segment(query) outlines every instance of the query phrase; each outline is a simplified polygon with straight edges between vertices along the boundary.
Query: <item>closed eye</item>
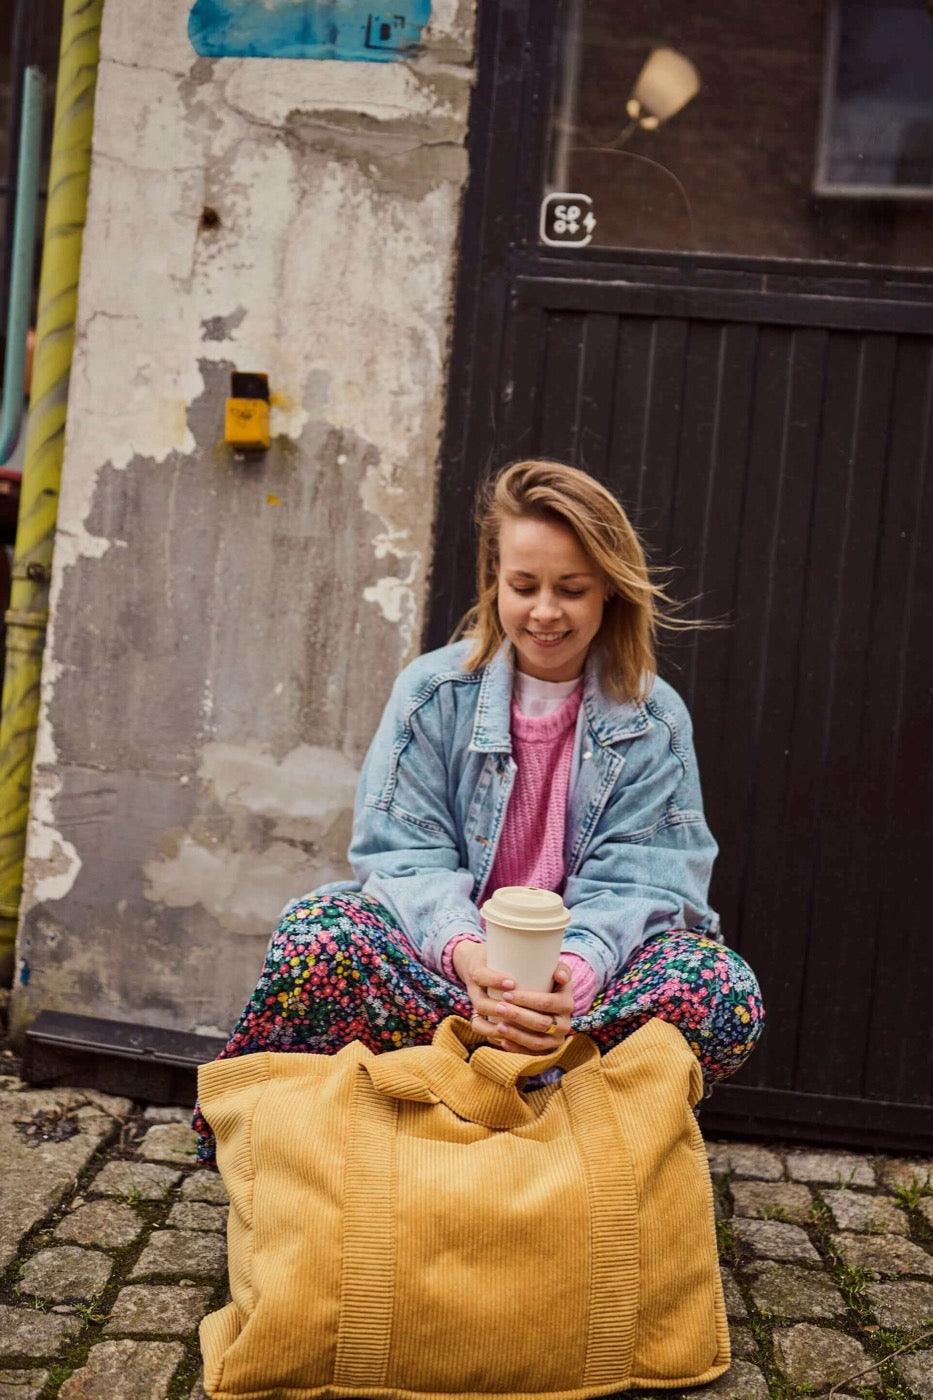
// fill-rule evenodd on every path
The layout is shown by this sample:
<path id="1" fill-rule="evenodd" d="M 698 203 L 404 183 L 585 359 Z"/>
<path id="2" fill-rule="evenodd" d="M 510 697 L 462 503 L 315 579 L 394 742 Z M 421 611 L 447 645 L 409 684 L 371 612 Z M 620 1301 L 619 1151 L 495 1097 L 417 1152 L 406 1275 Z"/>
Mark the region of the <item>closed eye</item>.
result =
<path id="1" fill-rule="evenodd" d="M 579 597 L 584 595 L 587 590 L 575 590 L 565 589 L 561 590 L 566 596 L 573 597 Z M 536 591 L 532 588 L 524 588 L 512 585 L 513 591 L 519 594 L 524 595 L 530 594 Z"/>

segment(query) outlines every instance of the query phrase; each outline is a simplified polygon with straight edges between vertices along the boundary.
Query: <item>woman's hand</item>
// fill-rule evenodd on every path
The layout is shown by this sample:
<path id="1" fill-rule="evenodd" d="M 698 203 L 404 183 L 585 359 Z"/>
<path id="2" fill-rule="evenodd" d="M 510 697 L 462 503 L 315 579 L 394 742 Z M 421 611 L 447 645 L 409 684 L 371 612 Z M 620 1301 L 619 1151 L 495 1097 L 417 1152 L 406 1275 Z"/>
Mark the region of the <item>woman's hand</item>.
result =
<path id="1" fill-rule="evenodd" d="M 466 988 L 475 1012 L 471 1022 L 479 1032 L 502 1049 L 516 1053 L 550 1054 L 571 1033 L 570 1018 L 573 1011 L 573 995 L 570 983 L 570 972 L 565 964 L 559 963 L 554 977 L 555 990 L 549 993 L 527 991 L 515 988 L 514 980 L 486 965 L 485 945 L 464 940 L 455 947 L 453 958 L 454 968 Z M 554 1015 L 558 1018 L 560 1036 L 544 1034 Z"/>

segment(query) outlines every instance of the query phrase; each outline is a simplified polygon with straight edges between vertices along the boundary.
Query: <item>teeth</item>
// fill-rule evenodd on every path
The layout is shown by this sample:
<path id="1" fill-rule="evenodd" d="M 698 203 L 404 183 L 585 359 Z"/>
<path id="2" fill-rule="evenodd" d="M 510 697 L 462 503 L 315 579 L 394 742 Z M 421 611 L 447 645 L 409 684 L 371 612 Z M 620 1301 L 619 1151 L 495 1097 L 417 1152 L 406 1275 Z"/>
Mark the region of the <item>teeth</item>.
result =
<path id="1" fill-rule="evenodd" d="M 532 633 L 530 634 L 537 640 L 545 641 L 556 640 L 567 634 L 563 632 L 548 634 Z"/>

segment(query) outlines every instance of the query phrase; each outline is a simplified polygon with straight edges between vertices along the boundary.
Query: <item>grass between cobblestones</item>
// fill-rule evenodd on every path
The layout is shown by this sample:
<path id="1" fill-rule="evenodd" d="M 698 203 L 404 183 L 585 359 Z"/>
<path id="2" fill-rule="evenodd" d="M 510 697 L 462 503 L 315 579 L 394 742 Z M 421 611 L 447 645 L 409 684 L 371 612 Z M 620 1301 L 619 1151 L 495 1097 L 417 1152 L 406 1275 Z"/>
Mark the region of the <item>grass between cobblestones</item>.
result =
<path id="1" fill-rule="evenodd" d="M 837 1387 L 839 1392 L 865 1400 L 917 1400 L 917 1396 L 899 1377 L 894 1360 L 884 1360 L 900 1348 L 933 1349 L 933 1339 L 880 1325 L 865 1288 L 874 1280 L 865 1270 L 849 1266 L 833 1244 L 832 1235 L 839 1232 L 824 1193 L 829 1188 L 810 1184 L 813 1199 L 804 1231 L 820 1258 L 806 1267 L 830 1280 L 843 1296 L 846 1316 L 816 1324 L 858 1340 L 870 1361 L 878 1365 L 882 1383 L 869 1385 L 854 1377 Z M 132 1244 L 107 1249 L 94 1245 L 113 1262 L 110 1279 L 98 1297 L 85 1304 L 68 1304 L 81 1329 L 52 1362 L 6 1352 L 0 1343 L 0 1373 L 12 1366 L 49 1372 L 37 1400 L 55 1400 L 63 1381 L 84 1365 L 95 1344 L 128 1335 L 104 1332 L 118 1294 L 128 1284 L 179 1286 L 179 1274 L 153 1274 L 137 1280 L 129 1277 L 155 1229 L 164 1228 L 171 1208 L 180 1198 L 183 1181 L 199 1169 L 166 1163 L 182 1173 L 180 1180 L 152 1201 L 133 1188 L 113 1201 L 132 1206 L 143 1225 Z M 731 1270 L 748 1316 L 732 1324 L 747 1329 L 755 1349 L 747 1359 L 761 1373 L 771 1400 L 825 1400 L 831 1389 L 795 1385 L 776 1363 L 774 1340 L 777 1331 L 795 1326 L 800 1317 L 765 1313 L 756 1305 L 748 1266 L 757 1258 L 736 1230 L 732 1188 L 736 1172 L 714 1173 L 713 1182 L 720 1209 L 716 1230 L 721 1263 Z M 88 1200 L 91 1183 L 107 1162 L 140 1162 L 136 1148 L 152 1123 L 144 1118 L 143 1107 L 137 1104 L 127 1120 L 115 1120 L 110 1132 L 50 1215 L 36 1226 L 23 1241 L 16 1259 L 0 1277 L 0 1303 L 50 1313 L 51 1301 L 24 1293 L 19 1285 L 25 1265 L 39 1251 L 57 1243 L 52 1231 L 78 1197 Z M 933 1189 L 918 1182 L 890 1189 L 856 1187 L 850 1176 L 848 1184 L 861 1194 L 897 1200 L 909 1219 L 908 1240 L 933 1253 L 933 1232 L 918 1207 Z M 196 1330 L 184 1336 L 169 1332 L 145 1337 L 145 1341 L 168 1341 L 183 1345 L 184 1354 L 164 1392 L 165 1400 L 187 1400 L 200 1375 L 200 1357 Z M 185 1276 L 211 1289 L 208 1311 L 220 1306 L 226 1297 L 226 1279 L 190 1272 Z M 627 1392 L 624 1400 L 680 1400 L 672 1391 Z M 763 1207 L 759 1219 L 789 1223 L 789 1213 L 779 1204 Z M 721 1383 L 684 1392 L 684 1397 L 722 1394 Z M 756 1144 L 780 1155 L 797 1144 L 774 1143 Z M 731 1400 L 748 1400 L 730 1389 Z M 933 1327 L 933 1318 L 919 1332 Z"/>
<path id="2" fill-rule="evenodd" d="M 73 1304 L 73 1313 L 86 1324 L 53 1364 L 37 1400 L 54 1400 L 63 1382 L 85 1363 L 93 1346 L 104 1340 L 118 1339 L 121 1334 L 105 1337 L 104 1329 L 119 1291 L 129 1282 L 129 1274 L 142 1253 L 154 1229 L 163 1224 L 172 1205 L 179 1199 L 182 1181 L 163 1191 L 161 1200 L 144 1200 L 137 1189 L 108 1199 L 133 1206 L 144 1222 L 138 1237 L 128 1245 L 101 1251 L 113 1261 L 112 1275 L 99 1297 L 91 1304 Z M 0 1280 L 0 1302 L 29 1306 L 47 1313 L 53 1308 L 49 1300 L 23 1293 L 18 1286 L 25 1265 L 34 1254 L 55 1243 L 53 1233 L 55 1225 L 68 1215 L 72 1200 L 86 1196 L 90 1184 L 107 1161 L 137 1161 L 133 1139 L 140 1138 L 148 1127 L 140 1111 L 122 1125 L 115 1125 L 112 1133 L 100 1146 L 51 1215 L 25 1237 L 19 1253 Z M 181 1341 L 186 1351 L 166 1392 L 166 1400 L 186 1400 L 200 1374 L 201 1362 L 197 1333 L 184 1340 L 173 1333 L 147 1335 L 145 1341 Z M 23 1354 L 1 1352 L 4 1368 L 12 1363 L 27 1369 L 43 1369 L 44 1364 Z M 219 1306 L 225 1291 L 225 1281 L 204 1280 L 214 1285 L 210 1308 Z M 146 1275 L 145 1284 L 179 1283 L 177 1276 Z"/>
<path id="3" fill-rule="evenodd" d="M 832 1214 L 819 1186 L 813 1186 L 814 1198 L 810 1209 L 811 1223 L 803 1228 L 822 1259 L 826 1275 L 840 1290 L 849 1314 L 831 1325 L 861 1343 L 882 1379 L 882 1386 L 865 1385 L 855 1375 L 847 1382 L 835 1382 L 837 1390 L 868 1400 L 915 1400 L 915 1392 L 905 1386 L 895 1370 L 891 1353 L 933 1346 L 933 1336 L 925 1337 L 933 1323 L 930 1318 L 918 1335 L 879 1326 L 864 1290 L 873 1277 L 864 1270 L 848 1266 L 830 1239 L 835 1227 Z M 774 1359 L 774 1334 L 779 1329 L 793 1326 L 798 1319 L 770 1313 L 766 1317 L 757 1307 L 742 1268 L 752 1256 L 744 1256 L 730 1217 L 716 1221 L 720 1261 L 732 1268 L 748 1314 L 747 1324 L 758 1347 L 756 1360 L 766 1380 L 770 1400 L 822 1400 L 831 1390 L 795 1385 L 778 1369 Z M 929 1248 L 933 1233 L 924 1218 L 915 1213 L 920 1200 L 933 1194 L 933 1187 L 913 1183 L 910 1187 L 893 1187 L 889 1192 L 911 1215 L 911 1238 Z M 721 1202 L 730 1196 L 735 1172 L 714 1175 L 714 1187 Z M 789 1221 L 788 1213 L 777 1205 L 762 1212 L 762 1218 Z M 847 1180 L 840 1177 L 836 1184 L 839 1188 L 853 1188 L 852 1173 Z M 864 1233 L 884 1233 L 883 1228 Z"/>
<path id="4" fill-rule="evenodd" d="M 155 1229 L 164 1225 L 170 1209 L 181 1197 L 181 1185 L 191 1172 L 170 1163 L 183 1174 L 176 1185 L 163 1188 L 160 1199 L 147 1201 L 137 1189 L 111 1197 L 88 1197 L 88 1189 L 103 1166 L 114 1161 L 140 1162 L 135 1149 L 151 1124 L 145 1120 L 140 1104 L 128 1119 L 115 1121 L 111 1130 L 50 1214 L 23 1238 L 16 1258 L 0 1275 L 0 1303 L 51 1314 L 52 1301 L 23 1291 L 20 1284 L 24 1268 L 32 1256 L 55 1244 L 54 1227 L 70 1213 L 71 1203 L 79 1198 L 109 1200 L 134 1207 L 143 1224 L 135 1240 L 124 1246 L 98 1250 L 113 1262 L 110 1278 L 98 1297 L 89 1303 L 70 1303 L 71 1315 L 83 1323 L 77 1335 L 67 1343 L 52 1363 L 9 1350 L 0 1343 L 0 1382 L 7 1368 L 42 1371 L 48 1369 L 48 1377 L 35 1400 L 54 1400 L 63 1382 L 85 1364 L 93 1347 L 101 1341 L 117 1340 L 128 1335 L 124 1332 L 104 1333 L 117 1295 L 128 1283 L 179 1285 L 179 1275 L 147 1274 L 144 1279 L 131 1280 L 129 1276 Z M 165 1392 L 165 1400 L 187 1400 L 202 1370 L 197 1331 L 184 1338 L 173 1332 L 146 1334 L 145 1342 L 167 1341 L 182 1345 L 185 1351 Z M 226 1297 L 226 1278 L 217 1279 L 192 1273 L 193 1280 L 212 1289 L 207 1311 L 220 1306 Z M 8 1074 L 17 1062 L 7 1055 L 2 1069 Z"/>

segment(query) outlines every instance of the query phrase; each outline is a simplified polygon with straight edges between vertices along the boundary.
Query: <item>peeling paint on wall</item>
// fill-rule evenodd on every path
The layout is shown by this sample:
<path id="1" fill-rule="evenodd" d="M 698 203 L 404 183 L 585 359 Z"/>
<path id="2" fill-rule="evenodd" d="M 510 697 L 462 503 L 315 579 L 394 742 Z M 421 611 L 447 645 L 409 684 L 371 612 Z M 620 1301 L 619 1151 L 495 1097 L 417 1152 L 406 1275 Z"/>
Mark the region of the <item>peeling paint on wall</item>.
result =
<path id="1" fill-rule="evenodd" d="M 300 849 L 286 844 L 273 842 L 262 852 L 229 850 L 221 841 L 203 842 L 186 833 L 181 838 L 171 860 L 150 863 L 145 869 L 147 898 L 171 909 L 199 907 L 211 914 L 228 933 L 254 935 L 261 931 L 270 933 L 276 910 L 284 906 L 291 894 L 315 887 L 307 859 Z M 283 876 L 289 877 L 289 893 L 282 899 Z"/>
<path id="2" fill-rule="evenodd" d="M 56 829 L 55 816 L 55 799 L 60 792 L 62 784 L 54 770 L 40 769 L 35 776 L 31 797 L 31 842 L 29 872 L 29 895 L 31 899 L 45 902 L 62 900 L 70 892 L 81 869 L 82 861 L 75 846 Z"/>
<path id="3" fill-rule="evenodd" d="M 172 0 L 122 0 L 104 11 L 93 155 L 18 949 L 30 980 L 14 994 L 13 1020 L 21 1025 L 44 1007 L 186 1029 L 229 1027 L 249 994 L 280 908 L 323 882 L 346 877 L 356 775 L 398 668 L 418 652 L 431 533 L 470 90 L 473 21 L 471 0 L 436 0 L 420 56 L 402 63 L 314 64 L 194 56 L 187 37 L 188 8 Z M 231 369 L 265 370 L 272 390 L 272 447 L 259 461 L 237 464 L 221 439 Z"/>
<path id="4" fill-rule="evenodd" d="M 145 897 L 169 908 L 200 907 L 232 934 L 269 932 L 271 921 L 288 899 L 310 891 L 333 875 L 332 851 L 346 847 L 358 772 L 341 752 L 301 743 L 277 760 L 269 748 L 256 742 L 239 745 L 219 742 L 205 745 L 198 774 L 203 817 L 194 830 L 164 833 L 159 854 L 144 865 Z"/>
<path id="5" fill-rule="evenodd" d="M 380 10 L 364 0 L 196 0 L 189 18 L 189 35 L 196 52 L 207 57 L 258 57 L 304 59 L 334 59 L 383 62 L 401 59 L 415 51 L 431 13 L 430 0 L 394 0 L 390 9 Z"/>

